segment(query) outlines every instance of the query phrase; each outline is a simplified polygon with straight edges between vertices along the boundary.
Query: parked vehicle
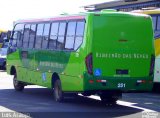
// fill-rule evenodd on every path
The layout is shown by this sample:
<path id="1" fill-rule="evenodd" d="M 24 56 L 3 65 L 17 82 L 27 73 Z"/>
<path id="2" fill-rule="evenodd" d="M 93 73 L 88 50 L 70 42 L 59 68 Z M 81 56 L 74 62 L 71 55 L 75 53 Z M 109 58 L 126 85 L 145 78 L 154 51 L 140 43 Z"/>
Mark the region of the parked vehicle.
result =
<path id="1" fill-rule="evenodd" d="M 155 58 L 153 37 L 152 22 L 151 17 L 147 15 L 130 13 L 103 10 L 102 12 L 96 12 L 73 15 L 62 16 L 46 19 L 25 20 L 17 21 L 14 27 L 13 35 L 11 39 L 11 44 L 12 44 L 10 53 L 7 58 L 7 73 L 15 76 L 13 80 L 15 90 L 22 91 L 26 85 L 31 84 L 39 85 L 53 89 L 55 100 L 59 102 L 63 101 L 67 93 L 74 94 L 81 93 L 87 96 L 96 94 L 100 96 L 101 100 L 106 103 L 116 103 L 117 99 L 121 98 L 122 92 L 131 91 L 149 91 L 152 89 L 153 81 L 154 60 Z"/>
<path id="2" fill-rule="evenodd" d="M 7 55 L 9 51 L 9 42 L 4 42 L 6 43 L 3 43 L 2 47 L 0 49 L 0 68 L 4 70 L 6 70 L 6 61 Z"/>

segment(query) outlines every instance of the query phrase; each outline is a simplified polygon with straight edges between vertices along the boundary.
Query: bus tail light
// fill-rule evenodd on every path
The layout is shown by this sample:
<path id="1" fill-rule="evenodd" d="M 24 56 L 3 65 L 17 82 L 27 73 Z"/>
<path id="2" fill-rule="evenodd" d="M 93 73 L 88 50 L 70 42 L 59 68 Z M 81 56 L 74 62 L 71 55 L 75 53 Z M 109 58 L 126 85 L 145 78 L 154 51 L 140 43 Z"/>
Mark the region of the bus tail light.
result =
<path id="1" fill-rule="evenodd" d="M 96 82 L 99 83 L 107 83 L 107 80 L 103 80 L 97 79 Z"/>
<path id="2" fill-rule="evenodd" d="M 91 53 L 86 57 L 85 61 L 88 73 L 91 74 L 93 74 L 93 66 L 92 57 L 92 53 Z"/>
<path id="3" fill-rule="evenodd" d="M 137 83 L 146 83 L 146 80 L 137 80 Z"/>
<path id="4" fill-rule="evenodd" d="M 97 83 L 101 83 L 101 80 L 96 80 Z"/>
<path id="5" fill-rule="evenodd" d="M 154 71 L 155 58 L 154 54 L 153 56 L 152 54 L 151 56 L 150 69 L 149 76 L 153 75 Z"/>
<path id="6" fill-rule="evenodd" d="M 89 83 L 92 84 L 94 83 L 94 80 L 89 80 Z"/>

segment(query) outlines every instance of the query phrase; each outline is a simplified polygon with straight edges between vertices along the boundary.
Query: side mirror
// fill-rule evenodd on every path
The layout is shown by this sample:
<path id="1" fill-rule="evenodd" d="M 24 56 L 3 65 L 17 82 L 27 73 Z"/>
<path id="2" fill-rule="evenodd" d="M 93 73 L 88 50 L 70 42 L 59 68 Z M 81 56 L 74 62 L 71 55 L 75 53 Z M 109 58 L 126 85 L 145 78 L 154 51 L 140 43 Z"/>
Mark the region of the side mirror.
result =
<path id="1" fill-rule="evenodd" d="M 9 40 L 11 37 L 12 31 L 8 31 L 7 34 L 7 39 Z"/>
<path id="2" fill-rule="evenodd" d="M 9 54 L 13 52 L 14 52 L 14 47 L 12 45 L 12 41 L 14 41 L 10 39 L 9 41 L 8 48 L 9 52 L 8 50 Z"/>

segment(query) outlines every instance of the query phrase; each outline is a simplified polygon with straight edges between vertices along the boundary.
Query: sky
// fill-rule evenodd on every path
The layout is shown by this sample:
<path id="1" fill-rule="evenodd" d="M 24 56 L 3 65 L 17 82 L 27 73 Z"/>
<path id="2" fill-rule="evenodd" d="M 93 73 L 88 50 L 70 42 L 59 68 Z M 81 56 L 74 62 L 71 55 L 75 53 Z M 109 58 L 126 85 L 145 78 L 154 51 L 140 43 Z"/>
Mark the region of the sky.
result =
<path id="1" fill-rule="evenodd" d="M 75 13 L 82 12 L 85 10 L 81 7 L 83 6 L 92 4 L 105 2 L 108 1 L 114 1 L 112 0 L 0 0 L 0 29 L 11 30 L 12 30 L 13 26 L 13 22 L 20 19 L 39 18 L 43 18 L 56 16 L 60 14 L 67 13 Z"/>

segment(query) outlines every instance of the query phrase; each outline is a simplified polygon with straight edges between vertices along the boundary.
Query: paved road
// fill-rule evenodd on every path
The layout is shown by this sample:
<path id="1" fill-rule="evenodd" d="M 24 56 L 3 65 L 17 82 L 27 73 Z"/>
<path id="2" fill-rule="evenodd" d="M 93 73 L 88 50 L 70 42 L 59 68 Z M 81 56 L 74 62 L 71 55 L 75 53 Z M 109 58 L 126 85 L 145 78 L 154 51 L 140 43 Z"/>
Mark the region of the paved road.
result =
<path id="1" fill-rule="evenodd" d="M 96 118 L 102 117 L 106 118 L 107 117 L 138 117 L 142 118 L 142 115 L 147 115 L 144 113 L 151 113 L 160 112 L 160 94 L 152 93 L 127 93 L 123 94 L 123 99 L 118 101 L 117 105 L 112 106 L 108 106 L 101 103 L 99 97 L 95 96 L 88 97 L 90 98 L 80 96 L 76 99 L 71 98 L 67 99 L 65 103 L 58 103 L 53 100 L 52 90 L 37 86 L 27 86 L 23 92 L 18 92 L 14 91 L 12 84 L 12 76 L 7 75 L 6 72 L 0 71 L 0 113 L 1 111 L 0 117 L 5 117 L 5 115 L 8 115 L 7 112 L 14 112 L 23 114 L 27 116 L 34 117 L 43 117 L 47 116 L 49 117 L 53 116 L 56 117 L 65 116 L 65 118 L 70 117 L 80 117 L 84 116 L 89 117 L 98 117 Z M 160 114 L 158 114 L 158 117 L 160 117 Z"/>

